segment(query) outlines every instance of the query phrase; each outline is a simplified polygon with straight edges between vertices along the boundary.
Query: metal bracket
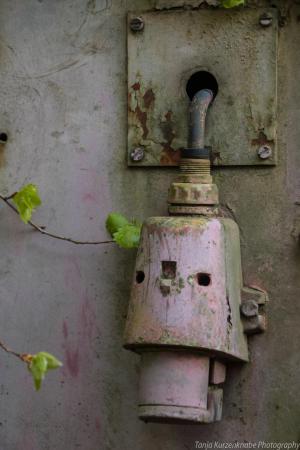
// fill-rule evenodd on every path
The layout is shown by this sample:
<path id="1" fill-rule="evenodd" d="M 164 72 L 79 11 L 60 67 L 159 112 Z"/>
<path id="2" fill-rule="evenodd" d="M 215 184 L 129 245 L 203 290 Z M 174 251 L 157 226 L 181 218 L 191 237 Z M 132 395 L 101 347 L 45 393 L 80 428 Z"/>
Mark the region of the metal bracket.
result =
<path id="1" fill-rule="evenodd" d="M 265 332 L 267 325 L 266 321 L 265 304 L 269 301 L 268 294 L 263 290 L 257 287 L 244 287 L 242 290 L 242 302 L 240 308 L 241 316 L 244 329 L 244 333 L 248 335 L 261 333 Z"/>
<path id="2" fill-rule="evenodd" d="M 211 148 L 212 164 L 220 166 L 262 165 L 267 166 L 276 165 L 277 65 L 277 44 L 278 24 L 277 13 L 274 8 L 245 9 L 236 11 L 220 9 L 172 10 L 130 14 L 128 18 L 128 164 L 132 166 L 176 166 L 179 162 L 181 149 L 186 146 L 188 130 L 186 118 L 189 100 L 186 90 L 187 82 L 195 72 L 209 72 L 217 81 L 218 93 L 212 105 L 207 124 L 207 146 Z M 268 27 L 261 18 L 264 14 L 268 14 Z"/>

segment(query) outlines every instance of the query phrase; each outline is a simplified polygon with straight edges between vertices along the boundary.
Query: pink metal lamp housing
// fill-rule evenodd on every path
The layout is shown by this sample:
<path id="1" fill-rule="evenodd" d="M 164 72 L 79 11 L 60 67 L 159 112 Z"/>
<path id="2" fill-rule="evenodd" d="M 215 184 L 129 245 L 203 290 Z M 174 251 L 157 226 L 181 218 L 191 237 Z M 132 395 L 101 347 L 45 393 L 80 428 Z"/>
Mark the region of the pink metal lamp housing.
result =
<path id="1" fill-rule="evenodd" d="M 246 333 L 264 331 L 265 323 L 261 308 L 266 299 L 264 292 L 243 288 L 238 225 L 231 219 L 221 217 L 218 210 L 218 190 L 211 177 L 209 153 L 204 144 L 205 116 L 214 94 L 206 89 L 197 92 L 191 101 L 190 112 L 190 135 L 188 148 L 182 151 L 180 176 L 171 186 L 168 199 L 170 217 L 156 217 L 147 219 L 144 223 L 136 263 L 125 333 L 125 348 L 141 353 L 141 367 L 139 397 L 139 416 L 143 421 L 208 423 L 221 420 L 223 391 L 221 386 L 225 380 L 227 361 L 248 362 L 248 354 Z M 242 308 L 243 294 L 246 301 Z"/>

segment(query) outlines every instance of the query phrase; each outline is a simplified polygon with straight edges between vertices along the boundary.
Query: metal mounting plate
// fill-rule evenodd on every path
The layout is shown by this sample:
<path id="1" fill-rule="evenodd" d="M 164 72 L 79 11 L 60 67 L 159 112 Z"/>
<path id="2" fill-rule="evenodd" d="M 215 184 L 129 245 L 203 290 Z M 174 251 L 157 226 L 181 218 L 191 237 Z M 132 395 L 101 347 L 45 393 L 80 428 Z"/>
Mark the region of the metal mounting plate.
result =
<path id="1" fill-rule="evenodd" d="M 187 112 L 189 100 L 185 90 L 187 81 L 194 72 L 204 70 L 211 72 L 217 80 L 219 88 L 218 94 L 209 112 L 207 130 L 206 145 L 212 148 L 213 164 L 221 166 L 260 165 L 276 165 L 277 47 L 277 37 L 278 31 L 276 9 L 262 9 L 246 9 L 238 11 L 214 10 L 182 10 L 151 12 L 143 14 L 144 27 L 143 31 L 132 31 L 130 27 L 131 20 L 140 14 L 130 14 L 128 18 L 128 164 L 143 166 L 170 166 L 178 164 L 181 148 L 186 147 L 187 135 Z M 265 12 L 272 14 L 273 20 L 269 27 L 262 27 L 259 23 L 260 15 Z M 271 156 L 265 159 L 258 157 L 258 150 L 263 144 L 272 148 Z M 141 149 L 139 161 L 132 161 L 131 154 L 136 149 Z"/>

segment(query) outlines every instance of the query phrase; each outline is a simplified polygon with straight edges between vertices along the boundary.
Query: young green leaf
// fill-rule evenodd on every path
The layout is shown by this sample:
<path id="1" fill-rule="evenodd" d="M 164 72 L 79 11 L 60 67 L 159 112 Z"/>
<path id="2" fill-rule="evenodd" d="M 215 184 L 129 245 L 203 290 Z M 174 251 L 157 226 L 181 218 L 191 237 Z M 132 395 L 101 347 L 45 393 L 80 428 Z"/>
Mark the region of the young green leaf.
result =
<path id="1" fill-rule="evenodd" d="M 41 205 L 41 199 L 40 199 L 37 186 L 29 184 L 25 186 L 13 196 L 12 200 L 16 207 L 21 218 L 24 223 L 28 223 L 31 218 L 32 213 L 37 207 Z"/>
<path id="2" fill-rule="evenodd" d="M 40 355 L 47 359 L 47 369 L 49 370 L 56 369 L 62 366 L 62 363 L 53 355 L 47 352 L 39 352 L 38 355 Z"/>
<path id="3" fill-rule="evenodd" d="M 48 370 L 55 369 L 63 365 L 57 358 L 52 355 L 46 352 L 40 352 L 35 355 L 33 355 L 29 364 L 28 368 L 32 375 L 34 382 L 36 390 L 39 390 L 42 382 Z"/>
<path id="4" fill-rule="evenodd" d="M 111 235 L 116 243 L 121 247 L 127 249 L 137 247 L 139 243 L 141 230 L 141 224 L 135 218 L 130 221 L 122 215 L 118 213 L 110 213 L 107 218 L 106 223 L 106 227 L 108 231 Z"/>
<path id="5" fill-rule="evenodd" d="M 110 213 L 107 218 L 106 221 L 106 226 L 107 230 L 111 235 L 112 237 L 116 232 L 120 231 L 118 230 L 129 223 L 129 222 L 122 214 L 116 213 Z"/>
<path id="6" fill-rule="evenodd" d="M 113 234 L 113 237 L 115 241 L 120 247 L 128 249 L 138 247 L 140 239 L 141 229 L 141 225 L 137 225 L 129 223 L 121 228 L 117 232 Z"/>
<path id="7" fill-rule="evenodd" d="M 232 8 L 237 6 L 242 5 L 245 3 L 245 0 L 222 0 L 222 6 L 225 8 Z"/>

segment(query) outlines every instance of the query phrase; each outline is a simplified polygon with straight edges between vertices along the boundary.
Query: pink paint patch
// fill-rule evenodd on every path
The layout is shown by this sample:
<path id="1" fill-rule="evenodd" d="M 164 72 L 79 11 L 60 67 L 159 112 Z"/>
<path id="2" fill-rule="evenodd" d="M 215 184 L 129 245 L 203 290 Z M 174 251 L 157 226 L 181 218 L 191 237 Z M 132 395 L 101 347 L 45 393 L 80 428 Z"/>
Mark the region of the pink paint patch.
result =
<path id="1" fill-rule="evenodd" d="M 70 294 L 78 303 L 78 313 L 77 318 L 68 321 L 64 320 L 62 324 L 62 330 L 63 338 L 62 347 L 65 353 L 65 364 L 62 372 L 65 377 L 70 377 L 74 378 L 79 376 L 85 376 L 85 368 L 88 362 L 92 361 L 93 357 L 93 347 L 95 344 L 95 339 L 100 335 L 100 331 L 97 326 L 97 318 L 93 302 L 90 298 L 87 288 L 84 283 L 79 262 L 76 258 L 71 258 L 68 262 L 65 273 L 65 284 Z"/>
<path id="2" fill-rule="evenodd" d="M 87 342 L 87 344 L 91 342 L 93 339 L 94 334 L 95 336 L 95 327 L 96 315 L 94 310 L 89 299 L 86 295 L 83 295 L 83 301 L 81 307 L 81 311 L 80 320 L 82 328 L 82 334 L 87 337 L 89 342 Z"/>
<path id="3" fill-rule="evenodd" d="M 37 450 L 40 448 L 38 442 L 36 434 L 31 430 L 29 424 L 27 424 L 26 431 L 27 432 L 22 435 L 22 437 L 15 448 L 18 450 Z"/>
<path id="4" fill-rule="evenodd" d="M 85 193 L 87 194 L 84 194 L 82 198 L 84 202 L 90 202 L 98 204 L 99 201 L 97 197 L 96 196 L 96 195 L 89 193 Z"/>
<path id="5" fill-rule="evenodd" d="M 101 424 L 100 419 L 101 418 L 97 417 L 95 419 L 95 427 L 98 432 L 101 432 Z"/>
<path id="6" fill-rule="evenodd" d="M 71 351 L 70 349 L 66 349 L 66 354 L 65 352 L 66 358 L 66 364 L 68 371 L 73 378 L 77 377 L 79 373 L 79 350 Z"/>
<path id="7" fill-rule="evenodd" d="M 68 337 L 68 329 L 66 321 L 64 321 L 63 324 L 63 335 L 66 340 Z"/>

